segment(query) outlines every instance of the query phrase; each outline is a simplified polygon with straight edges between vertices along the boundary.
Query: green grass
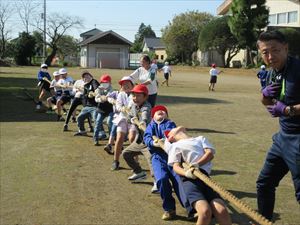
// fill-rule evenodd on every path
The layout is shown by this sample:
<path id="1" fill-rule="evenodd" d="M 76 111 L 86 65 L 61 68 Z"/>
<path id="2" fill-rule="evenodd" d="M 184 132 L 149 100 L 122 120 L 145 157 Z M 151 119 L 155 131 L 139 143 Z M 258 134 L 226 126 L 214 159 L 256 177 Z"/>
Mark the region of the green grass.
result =
<path id="1" fill-rule="evenodd" d="M 70 124 L 70 128 L 73 132 L 62 132 L 63 123 L 55 121 L 55 116 L 34 112 L 34 102 L 24 97 L 23 88 L 27 88 L 32 95 L 37 96 L 36 81 L 37 67 L 22 67 L 6 68 L 0 67 L 0 112 L 1 156 L 0 224 L 169 224 L 160 220 L 162 212 L 160 196 L 150 194 L 151 182 L 150 178 L 140 184 L 130 184 L 127 179 L 131 172 L 122 160 L 121 165 L 124 169 L 116 173 L 109 170 L 113 158 L 102 150 L 103 146 L 94 147 L 91 138 L 72 137 L 76 129 L 76 124 Z M 170 87 L 160 87 L 158 103 L 167 105 L 170 117 L 179 125 L 185 125 L 192 136 L 204 135 L 213 143 L 217 151 L 213 164 L 212 178 L 256 210 L 256 179 L 263 164 L 266 153 L 271 144 L 272 134 L 278 130 L 278 120 L 270 117 L 260 102 L 259 82 L 252 71 L 227 69 L 220 75 L 215 92 L 208 92 L 208 68 L 195 69 L 195 68 L 182 67 L 175 69 L 170 81 Z M 289 173 L 281 182 L 277 191 L 275 211 L 276 224 L 284 224 L 295 225 L 300 223 L 300 208 L 295 199 L 292 181 Z M 122 76 L 130 74 L 130 70 L 107 70 L 91 69 L 92 74 L 98 79 L 102 73 L 109 73 L 113 79 L 113 87 L 118 88 L 117 82 Z M 249 219 L 229 205 L 234 224 L 248 224 Z M 177 211 L 181 217 L 171 224 L 194 224 L 183 220 L 185 213 L 178 204 Z M 76 79 L 80 77 L 80 68 L 69 68 L 69 74 Z M 142 165 L 146 168 L 145 160 L 141 158 Z M 162 81 L 163 76 L 160 72 L 158 80 Z M 51 74 L 55 68 L 50 68 Z"/>

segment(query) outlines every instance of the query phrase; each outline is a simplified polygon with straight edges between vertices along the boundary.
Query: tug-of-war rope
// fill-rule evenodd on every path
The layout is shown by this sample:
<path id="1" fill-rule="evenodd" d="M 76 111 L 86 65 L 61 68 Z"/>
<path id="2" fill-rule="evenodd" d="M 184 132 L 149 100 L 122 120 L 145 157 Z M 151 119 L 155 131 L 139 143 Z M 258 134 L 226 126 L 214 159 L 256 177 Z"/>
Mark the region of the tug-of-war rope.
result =
<path id="1" fill-rule="evenodd" d="M 254 210 L 249 206 L 236 197 L 231 193 L 224 188 L 209 177 L 202 173 L 199 169 L 192 166 L 185 162 L 183 162 L 183 167 L 186 168 L 194 168 L 193 173 L 196 177 L 202 181 L 211 188 L 219 194 L 222 198 L 226 200 L 238 209 L 257 222 L 262 225 L 272 225 L 273 223 L 260 214 Z M 153 140 L 159 143 L 160 147 L 164 150 L 164 141 L 155 136 L 152 136 Z M 143 127 L 139 126 L 139 122 L 137 118 L 132 121 L 144 131 Z"/>

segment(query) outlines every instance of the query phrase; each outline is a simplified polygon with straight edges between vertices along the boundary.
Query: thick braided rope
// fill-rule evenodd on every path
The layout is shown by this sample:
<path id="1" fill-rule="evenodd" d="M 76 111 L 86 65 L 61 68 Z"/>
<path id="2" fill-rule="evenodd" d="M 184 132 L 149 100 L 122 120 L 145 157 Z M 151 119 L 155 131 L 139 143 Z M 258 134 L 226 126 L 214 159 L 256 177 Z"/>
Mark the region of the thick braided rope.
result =
<path id="1" fill-rule="evenodd" d="M 197 169 L 193 170 L 193 174 L 211 188 L 215 191 L 221 196 L 228 201 L 238 209 L 239 209 L 251 218 L 257 222 L 262 225 L 272 225 L 272 222 L 271 222 L 247 205 L 217 183 Z M 164 149 L 164 142 L 156 137 L 157 136 L 153 136 L 153 139 L 157 141 L 162 149 Z M 184 168 L 190 168 L 193 167 L 187 164 L 187 163 L 183 163 Z"/>
<path id="2" fill-rule="evenodd" d="M 240 200 L 217 183 L 197 169 L 195 168 L 193 172 L 194 175 L 215 191 L 221 196 L 239 209 L 251 218 L 257 222 L 262 225 L 272 225 L 272 222 L 271 222 L 254 210 L 249 206 Z M 155 136 L 152 136 L 153 140 L 158 142 L 161 148 L 164 149 L 164 141 Z M 134 118 L 134 122 L 140 129 L 139 122 L 137 118 Z M 190 168 L 191 166 L 186 163 L 183 163 L 183 166 L 186 167 Z"/>

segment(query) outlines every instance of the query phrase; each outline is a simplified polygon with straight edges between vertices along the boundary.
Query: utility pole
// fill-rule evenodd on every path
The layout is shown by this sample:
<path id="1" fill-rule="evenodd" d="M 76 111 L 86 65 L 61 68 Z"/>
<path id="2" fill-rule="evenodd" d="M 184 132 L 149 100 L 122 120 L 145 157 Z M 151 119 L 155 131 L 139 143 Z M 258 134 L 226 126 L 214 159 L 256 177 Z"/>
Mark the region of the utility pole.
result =
<path id="1" fill-rule="evenodd" d="M 46 0 L 44 0 L 44 11 L 43 15 L 44 23 L 43 38 L 43 61 L 45 64 L 45 61 L 47 56 L 47 52 L 46 37 Z"/>

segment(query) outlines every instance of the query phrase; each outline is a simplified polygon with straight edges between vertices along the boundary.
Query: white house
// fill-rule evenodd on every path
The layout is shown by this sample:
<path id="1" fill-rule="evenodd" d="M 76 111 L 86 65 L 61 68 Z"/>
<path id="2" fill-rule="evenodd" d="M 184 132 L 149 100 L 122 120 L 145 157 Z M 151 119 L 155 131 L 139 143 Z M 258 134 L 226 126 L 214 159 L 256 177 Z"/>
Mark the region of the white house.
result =
<path id="1" fill-rule="evenodd" d="M 80 63 L 81 67 L 90 68 L 122 68 L 124 69 L 129 67 L 129 50 L 132 45 L 132 43 L 128 40 L 111 30 L 104 32 L 95 28 L 81 34 L 82 40 L 79 44 L 81 48 L 80 59 Z"/>
<path id="2" fill-rule="evenodd" d="M 154 52 L 156 56 L 158 61 L 160 62 L 164 62 L 167 58 L 166 47 L 162 41 L 160 40 L 162 39 L 157 37 L 153 38 L 145 37 L 142 44 L 143 48 L 142 52 Z"/>

